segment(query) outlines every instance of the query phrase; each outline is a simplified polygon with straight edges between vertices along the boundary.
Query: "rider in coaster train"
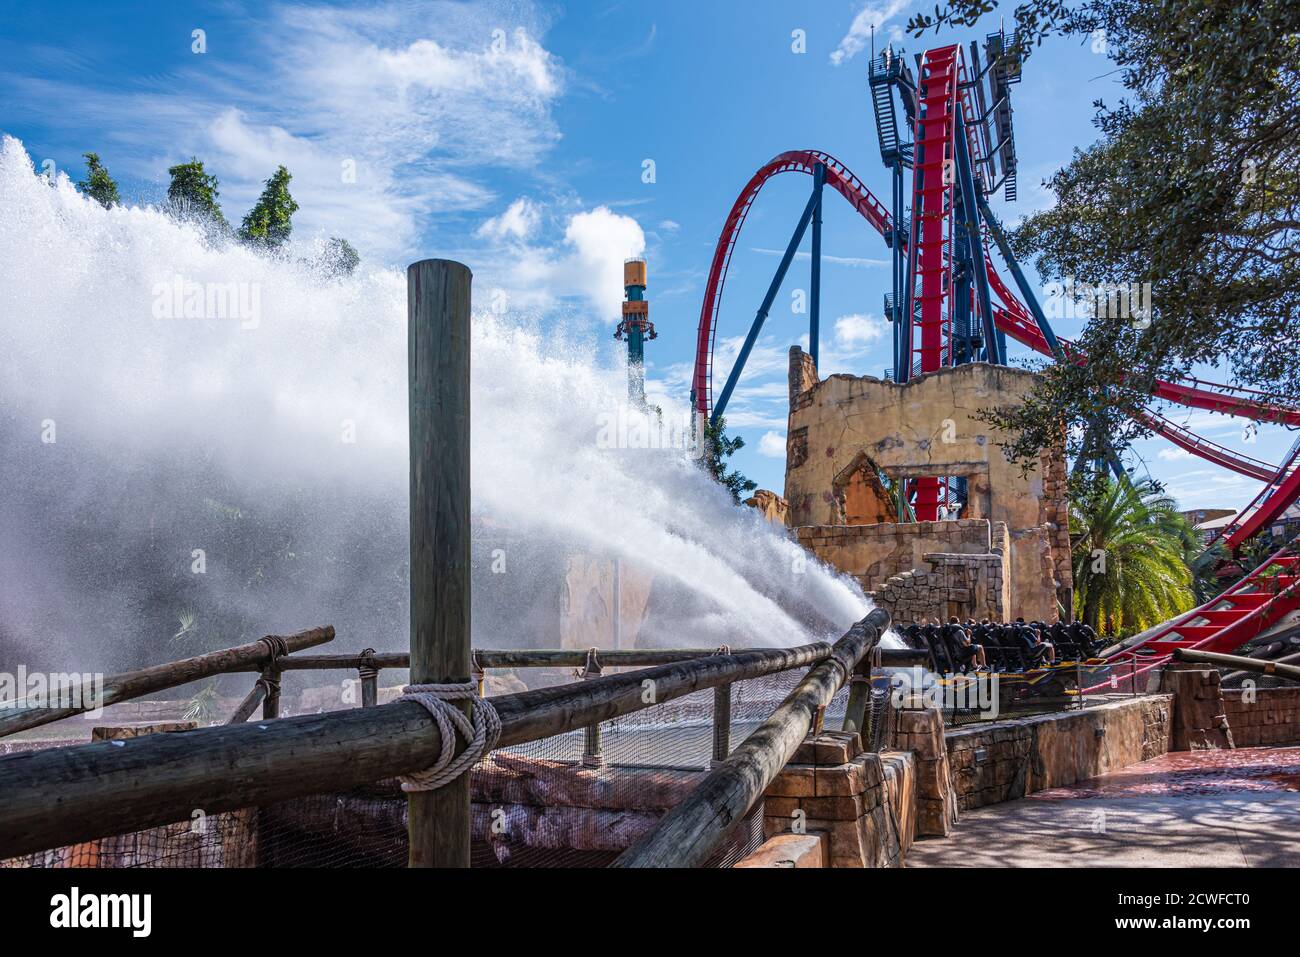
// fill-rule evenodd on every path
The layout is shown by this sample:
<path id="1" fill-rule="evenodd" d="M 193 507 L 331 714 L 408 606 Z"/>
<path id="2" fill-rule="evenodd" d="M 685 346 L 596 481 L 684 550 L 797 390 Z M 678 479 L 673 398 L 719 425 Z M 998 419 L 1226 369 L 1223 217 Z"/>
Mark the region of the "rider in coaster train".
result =
<path id="1" fill-rule="evenodd" d="M 962 625 L 956 616 L 950 618 L 948 624 L 944 626 L 944 635 L 953 651 L 956 662 L 966 671 L 974 669 L 983 670 L 987 669 L 987 657 L 983 646 L 975 642 L 966 628 Z"/>
<path id="2" fill-rule="evenodd" d="M 1049 665 L 1055 662 L 1055 650 L 1051 644 L 1043 639 L 1039 633 L 1027 624 L 1022 617 L 1017 617 L 1015 624 L 1015 634 L 1024 649 L 1028 665 L 1040 665 L 1045 660 Z"/>

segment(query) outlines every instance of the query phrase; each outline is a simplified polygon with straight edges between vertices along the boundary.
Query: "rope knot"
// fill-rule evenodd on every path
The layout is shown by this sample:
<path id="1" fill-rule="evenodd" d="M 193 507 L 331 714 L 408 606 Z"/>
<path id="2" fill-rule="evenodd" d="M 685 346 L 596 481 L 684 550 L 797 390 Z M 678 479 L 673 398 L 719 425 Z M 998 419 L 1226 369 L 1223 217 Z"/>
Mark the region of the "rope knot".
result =
<path id="1" fill-rule="evenodd" d="M 282 636 L 274 635 L 267 635 L 257 640 L 265 645 L 271 658 L 271 663 L 274 663 L 275 659 L 286 656 L 289 652 L 287 644 Z"/>
<path id="2" fill-rule="evenodd" d="M 500 735 L 501 723 L 495 708 L 478 694 L 474 682 L 408 685 L 398 700 L 414 700 L 428 711 L 439 729 L 441 754 L 430 768 L 401 777 L 402 789 L 407 792 L 437 790 L 459 777 L 493 749 Z M 457 731 L 467 741 L 467 747 L 459 756 L 454 755 Z M 470 700 L 472 717 L 468 717 L 451 702 Z"/>

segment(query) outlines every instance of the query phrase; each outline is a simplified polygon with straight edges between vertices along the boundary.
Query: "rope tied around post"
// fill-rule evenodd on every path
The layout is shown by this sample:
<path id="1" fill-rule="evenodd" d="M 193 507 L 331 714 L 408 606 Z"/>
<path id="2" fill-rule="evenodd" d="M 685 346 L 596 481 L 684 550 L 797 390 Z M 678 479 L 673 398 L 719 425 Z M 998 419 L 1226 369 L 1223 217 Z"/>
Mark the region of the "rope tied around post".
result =
<path id="1" fill-rule="evenodd" d="M 373 657 L 376 653 L 376 649 L 368 647 L 362 650 L 358 657 L 359 661 L 357 669 L 359 679 L 364 680 L 368 678 L 374 678 L 378 676 L 379 672 Z"/>
<path id="2" fill-rule="evenodd" d="M 269 663 L 274 664 L 275 660 L 281 657 L 287 656 L 289 652 L 286 641 L 282 636 L 276 635 L 268 635 L 259 639 L 259 642 L 266 645 L 271 660 Z"/>
<path id="3" fill-rule="evenodd" d="M 430 768 L 401 777 L 403 792 L 436 790 L 457 779 L 494 748 L 501 731 L 501 721 L 493 705 L 479 696 L 474 682 L 408 685 L 399 699 L 415 701 L 425 708 L 438 726 L 440 737 L 440 753 L 437 761 Z M 454 755 L 457 730 L 467 742 L 466 749 L 458 756 Z M 471 702 L 472 718 L 468 717 L 451 702 L 466 701 Z"/>

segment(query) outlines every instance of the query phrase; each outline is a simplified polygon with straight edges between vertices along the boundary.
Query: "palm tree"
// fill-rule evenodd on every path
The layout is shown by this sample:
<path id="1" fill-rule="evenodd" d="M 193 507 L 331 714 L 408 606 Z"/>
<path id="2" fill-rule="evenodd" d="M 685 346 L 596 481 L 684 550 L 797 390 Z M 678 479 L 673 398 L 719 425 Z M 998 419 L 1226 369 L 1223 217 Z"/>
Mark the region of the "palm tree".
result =
<path id="1" fill-rule="evenodd" d="M 1104 477 L 1076 499 L 1071 508 L 1076 614 L 1099 633 L 1137 632 L 1167 620 L 1196 606 L 1190 558 L 1196 546 L 1196 538 L 1185 518 L 1177 510 L 1176 502 L 1147 479 L 1135 484 Z"/>

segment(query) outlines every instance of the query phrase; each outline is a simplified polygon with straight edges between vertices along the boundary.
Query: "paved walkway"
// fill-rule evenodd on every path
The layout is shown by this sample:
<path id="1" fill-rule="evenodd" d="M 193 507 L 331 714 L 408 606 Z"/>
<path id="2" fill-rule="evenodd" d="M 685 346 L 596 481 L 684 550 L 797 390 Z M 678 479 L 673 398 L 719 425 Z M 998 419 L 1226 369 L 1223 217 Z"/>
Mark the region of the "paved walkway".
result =
<path id="1" fill-rule="evenodd" d="M 1171 754 L 1065 788 L 1038 792 L 1029 797 L 963 813 L 950 838 L 923 839 L 914 844 L 905 861 L 908 867 L 1132 866 L 1137 867 L 1243 866 L 1300 867 L 1300 747 L 1188 752 Z"/>

